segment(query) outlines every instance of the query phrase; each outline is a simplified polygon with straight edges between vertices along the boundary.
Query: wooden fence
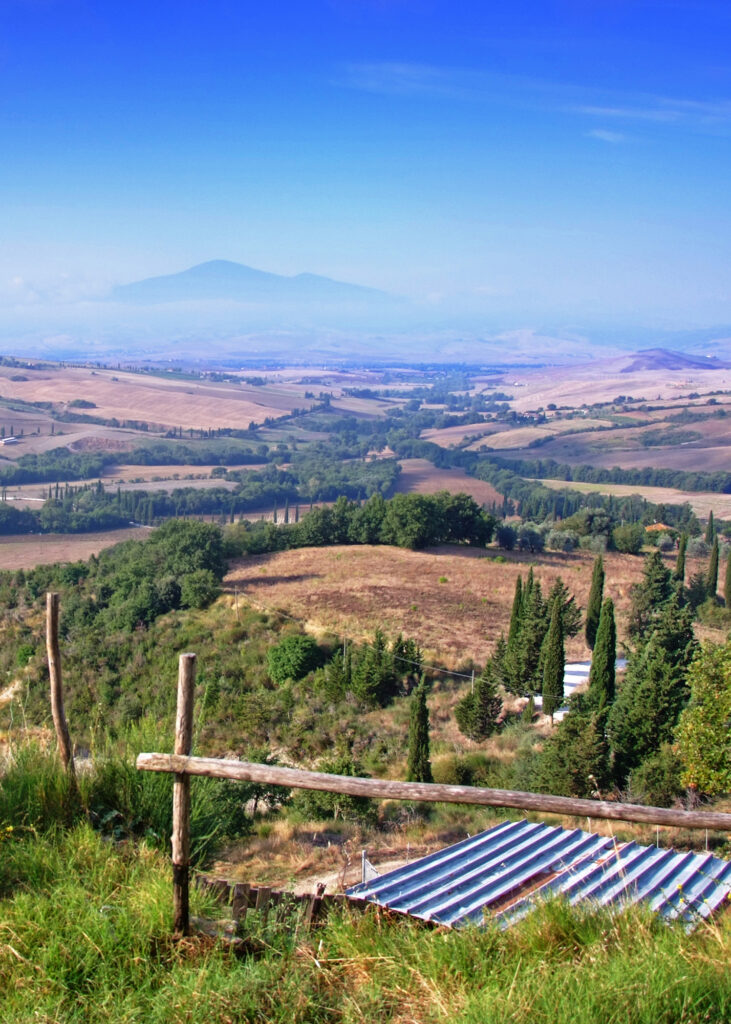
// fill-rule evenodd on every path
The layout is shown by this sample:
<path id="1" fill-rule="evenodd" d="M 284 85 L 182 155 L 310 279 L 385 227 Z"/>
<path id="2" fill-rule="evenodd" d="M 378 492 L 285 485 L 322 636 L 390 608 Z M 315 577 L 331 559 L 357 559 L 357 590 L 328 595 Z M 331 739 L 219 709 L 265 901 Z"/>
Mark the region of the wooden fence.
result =
<path id="1" fill-rule="evenodd" d="M 196 654 L 187 653 L 180 655 L 174 754 L 142 753 L 137 758 L 138 770 L 174 773 L 172 854 L 174 913 L 174 927 L 177 933 L 188 934 L 190 929 L 189 897 L 190 825 L 190 776 L 195 775 L 382 799 L 386 798 L 422 802 L 444 802 L 519 809 L 564 815 L 648 823 L 657 825 L 731 831 L 731 814 L 705 811 L 687 811 L 604 801 L 585 800 L 507 790 L 359 778 L 222 759 L 191 757 L 191 753 Z"/>
<path id="2" fill-rule="evenodd" d="M 190 930 L 189 895 L 190 835 L 190 776 L 195 775 L 344 794 L 375 799 L 394 799 L 421 802 L 441 802 L 520 809 L 535 812 L 731 832 L 731 814 L 707 811 L 687 811 L 614 802 L 570 798 L 525 792 L 463 786 L 405 782 L 342 776 L 247 762 L 191 756 L 196 654 L 180 654 L 178 681 L 174 754 L 140 753 L 135 764 L 139 770 L 173 773 L 174 777 L 172 849 L 174 924 L 175 931 L 187 935 Z M 59 595 L 47 593 L 47 643 L 52 709 L 61 760 L 75 783 L 75 771 L 71 741 L 65 717 L 58 636 Z M 250 887 L 243 887 L 234 893 L 234 912 L 240 915 L 250 906 Z M 259 907 L 260 893 L 268 893 L 267 900 L 279 903 L 281 894 L 272 897 L 272 889 L 258 887 L 255 906 Z M 322 892 L 311 898 L 310 920 L 322 902 Z"/>

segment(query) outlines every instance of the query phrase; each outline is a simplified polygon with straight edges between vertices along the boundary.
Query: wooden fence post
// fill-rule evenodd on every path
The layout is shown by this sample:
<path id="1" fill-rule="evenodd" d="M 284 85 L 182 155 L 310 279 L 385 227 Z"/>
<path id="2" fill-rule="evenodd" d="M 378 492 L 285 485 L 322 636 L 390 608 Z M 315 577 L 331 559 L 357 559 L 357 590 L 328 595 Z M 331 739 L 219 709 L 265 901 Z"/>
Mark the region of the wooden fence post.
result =
<path id="1" fill-rule="evenodd" d="M 176 773 L 174 777 L 172 847 L 174 922 L 174 932 L 184 935 L 190 934 L 189 900 L 190 824 L 190 775 Z M 190 652 L 180 655 L 179 666 L 174 754 L 190 756 L 192 744 L 193 714 L 196 655 Z"/>
<path id="2" fill-rule="evenodd" d="M 64 710 L 61 661 L 59 642 L 59 593 L 47 592 L 46 640 L 50 685 L 51 706 L 59 753 L 64 769 L 75 779 L 75 768 L 72 745 Z"/>

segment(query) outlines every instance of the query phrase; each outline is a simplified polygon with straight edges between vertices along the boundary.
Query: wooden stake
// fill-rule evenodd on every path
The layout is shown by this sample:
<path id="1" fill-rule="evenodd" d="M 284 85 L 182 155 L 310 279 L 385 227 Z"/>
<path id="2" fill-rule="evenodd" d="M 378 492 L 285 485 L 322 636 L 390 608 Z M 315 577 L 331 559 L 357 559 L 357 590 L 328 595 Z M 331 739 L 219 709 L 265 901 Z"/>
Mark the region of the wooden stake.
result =
<path id="1" fill-rule="evenodd" d="M 59 755 L 66 771 L 75 778 L 75 768 L 72 745 L 64 710 L 61 662 L 59 642 L 59 593 L 47 592 L 46 640 L 50 685 L 51 708 L 57 739 Z"/>
<path id="2" fill-rule="evenodd" d="M 190 775 L 176 773 L 174 778 L 173 797 L 172 863 L 173 871 L 174 931 L 187 936 L 190 932 L 189 895 L 190 827 Z M 179 666 L 175 736 L 175 755 L 190 756 L 192 746 L 193 714 L 196 656 L 193 652 L 180 655 Z"/>

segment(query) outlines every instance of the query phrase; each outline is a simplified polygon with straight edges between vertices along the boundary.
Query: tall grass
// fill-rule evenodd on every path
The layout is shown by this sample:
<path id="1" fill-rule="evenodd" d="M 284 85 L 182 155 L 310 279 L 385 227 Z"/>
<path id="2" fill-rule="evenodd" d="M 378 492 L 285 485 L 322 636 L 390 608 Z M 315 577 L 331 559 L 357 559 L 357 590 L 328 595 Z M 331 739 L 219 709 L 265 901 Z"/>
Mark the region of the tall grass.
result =
<path id="1" fill-rule="evenodd" d="M 705 926 L 691 936 L 636 909 L 619 916 L 578 912 L 559 903 L 546 906 L 507 933 L 492 927 L 461 932 L 430 930 L 409 921 L 341 913 L 311 935 L 300 929 L 295 918 L 263 926 L 251 913 L 245 924 L 246 953 L 237 958 L 228 946 L 201 937 L 172 942 L 169 867 L 163 853 L 145 844 L 111 844 L 84 822 L 73 828 L 0 841 L 0 958 L 0 1021 L 9 1024 L 36 1020 L 64 1024 L 237 1024 L 243 1022 L 350 1024 L 363 1021 L 546 1024 L 722 1024 L 731 1020 L 731 921 Z M 193 912 L 213 916 L 218 911 L 194 890 Z"/>
<path id="2" fill-rule="evenodd" d="M 297 918 L 263 923 L 250 913 L 244 925 L 245 953 L 237 957 L 227 945 L 202 937 L 173 942 L 170 872 L 166 849 L 171 780 L 134 770 L 134 747 L 154 745 L 144 733 L 130 734 L 128 749 L 97 752 L 90 769 L 80 773 L 76 791 L 54 757 L 34 747 L 16 748 L 0 779 L 0 1023 L 40 1021 L 62 1024 L 236 1024 L 240 1022 L 425 1022 L 514 1022 L 518 1024 L 722 1024 L 731 1020 L 731 914 L 689 936 L 636 908 L 618 917 L 571 909 L 560 903 L 549 904 L 506 933 L 494 927 L 460 932 L 427 929 L 408 920 L 341 912 L 313 934 L 304 933 Z M 199 856 L 223 827 L 232 828 L 242 804 L 231 783 L 216 788 L 202 784 L 193 801 Z M 221 912 L 207 897 L 193 889 L 193 913 L 213 917 Z"/>
<path id="3" fill-rule="evenodd" d="M 31 743 L 16 745 L 0 774 L 0 828 L 31 829 L 38 833 L 72 825 L 85 819 L 104 834 L 114 839 L 143 838 L 167 850 L 172 828 L 172 776 L 162 773 L 139 772 L 135 767 L 136 756 L 141 750 L 164 749 L 152 723 L 146 721 L 129 729 L 124 740 L 115 744 L 105 741 L 96 748 L 88 762 L 79 762 L 76 785 L 66 774 L 55 754 Z M 193 778 L 191 782 L 192 803 L 191 824 L 191 854 L 194 863 L 202 861 L 223 839 L 242 836 L 248 832 L 251 823 L 245 812 L 250 787 L 215 779 Z"/>

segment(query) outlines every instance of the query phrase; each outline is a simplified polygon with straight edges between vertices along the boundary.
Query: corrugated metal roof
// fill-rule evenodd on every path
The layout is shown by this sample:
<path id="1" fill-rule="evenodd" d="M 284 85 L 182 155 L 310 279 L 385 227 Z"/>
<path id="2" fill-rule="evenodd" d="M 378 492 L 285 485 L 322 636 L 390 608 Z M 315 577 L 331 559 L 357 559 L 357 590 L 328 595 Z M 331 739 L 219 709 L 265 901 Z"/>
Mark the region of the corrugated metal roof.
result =
<path id="1" fill-rule="evenodd" d="M 610 837 L 522 821 L 502 823 L 483 833 L 349 889 L 347 895 L 426 920 L 453 927 L 482 923 L 488 917 L 497 919 L 505 927 L 524 916 L 542 899 L 560 895 L 572 904 L 591 903 L 601 906 L 621 907 L 641 900 L 666 919 L 682 918 L 690 928 L 731 898 L 731 863 L 707 854 L 684 853 L 631 843 L 620 844 Z"/>

